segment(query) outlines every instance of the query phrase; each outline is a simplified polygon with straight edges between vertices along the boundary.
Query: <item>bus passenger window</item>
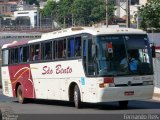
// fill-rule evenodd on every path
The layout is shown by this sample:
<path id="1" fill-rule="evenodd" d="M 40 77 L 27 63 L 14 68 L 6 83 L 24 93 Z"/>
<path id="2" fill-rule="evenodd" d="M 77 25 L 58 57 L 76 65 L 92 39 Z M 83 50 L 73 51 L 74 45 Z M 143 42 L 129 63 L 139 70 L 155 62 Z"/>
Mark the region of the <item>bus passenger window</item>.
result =
<path id="1" fill-rule="evenodd" d="M 86 73 L 86 49 L 87 43 L 85 39 L 83 42 L 83 62 L 85 71 Z"/>
<path id="2" fill-rule="evenodd" d="M 51 60 L 52 56 L 52 55 L 51 51 L 49 51 L 45 54 L 45 58 L 43 59 L 47 60 Z"/>
<path id="3" fill-rule="evenodd" d="M 2 55 L 3 53 L 2 58 L 3 56 L 2 61 L 3 66 L 4 65 L 8 65 L 9 57 L 9 50 L 3 50 Z"/>
<path id="4" fill-rule="evenodd" d="M 19 62 L 22 63 L 23 55 L 22 51 L 23 53 L 23 47 L 20 47 L 20 51 L 19 55 L 20 53 Z"/>
<path id="5" fill-rule="evenodd" d="M 45 60 L 51 60 L 52 58 L 52 42 L 48 42 L 46 43 L 42 43 L 42 59 Z"/>
<path id="6" fill-rule="evenodd" d="M 29 62 L 29 46 L 25 46 L 24 48 L 23 46 L 23 60 L 22 58 L 23 62 Z"/>
<path id="7" fill-rule="evenodd" d="M 74 57 L 75 55 L 75 49 L 74 38 L 72 37 L 73 38 L 69 38 L 68 43 L 68 57 Z"/>
<path id="8" fill-rule="evenodd" d="M 66 56 L 66 40 L 65 39 L 63 40 L 59 40 L 58 43 L 58 58 L 65 58 Z"/>
<path id="9" fill-rule="evenodd" d="M 10 49 L 9 52 L 9 64 L 13 64 L 14 62 L 14 49 Z"/>
<path id="10" fill-rule="evenodd" d="M 87 53 L 88 59 L 87 58 L 88 62 L 88 75 L 95 75 L 95 65 L 94 67 L 95 63 L 94 65 L 94 58 L 95 60 L 92 48 L 93 42 L 92 44 L 92 39 L 88 39 L 88 47 L 87 45 L 88 49 L 88 55 Z"/>
<path id="11" fill-rule="evenodd" d="M 14 55 L 15 55 L 14 58 L 14 63 L 18 63 L 18 59 L 19 55 L 18 52 L 19 54 L 19 49 L 17 48 L 15 48 Z"/>
<path id="12" fill-rule="evenodd" d="M 32 45 L 31 48 L 31 61 L 36 61 L 40 59 L 40 48 L 39 44 L 35 45 Z"/>
<path id="13" fill-rule="evenodd" d="M 56 59 L 57 55 L 57 41 L 53 41 L 53 59 Z"/>
<path id="14" fill-rule="evenodd" d="M 77 57 L 81 56 L 81 37 L 76 37 L 75 40 L 75 56 Z"/>
<path id="15" fill-rule="evenodd" d="M 10 56 L 9 64 L 13 64 L 18 63 L 19 59 L 18 61 L 19 55 L 19 51 L 18 53 L 19 49 L 17 48 L 12 48 L 14 49 L 10 49 L 9 52 L 9 58 Z"/>
<path id="16" fill-rule="evenodd" d="M 66 39 L 64 39 L 63 42 L 63 48 L 62 57 L 64 58 L 68 57 L 65 55 L 67 54 L 66 47 Z"/>

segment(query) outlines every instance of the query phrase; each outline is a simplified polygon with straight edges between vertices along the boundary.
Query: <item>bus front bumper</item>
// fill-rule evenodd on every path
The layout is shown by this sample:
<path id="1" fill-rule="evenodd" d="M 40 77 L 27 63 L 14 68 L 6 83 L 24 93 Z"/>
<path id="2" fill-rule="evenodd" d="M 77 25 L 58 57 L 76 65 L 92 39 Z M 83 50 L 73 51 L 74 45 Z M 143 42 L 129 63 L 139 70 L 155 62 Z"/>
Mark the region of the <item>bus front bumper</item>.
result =
<path id="1" fill-rule="evenodd" d="M 104 102 L 119 101 L 132 100 L 136 100 L 151 99 L 153 95 L 154 89 L 154 85 L 149 85 L 147 86 L 136 86 L 120 87 L 116 87 L 100 88 L 99 90 L 99 94 L 97 98 L 97 102 Z"/>

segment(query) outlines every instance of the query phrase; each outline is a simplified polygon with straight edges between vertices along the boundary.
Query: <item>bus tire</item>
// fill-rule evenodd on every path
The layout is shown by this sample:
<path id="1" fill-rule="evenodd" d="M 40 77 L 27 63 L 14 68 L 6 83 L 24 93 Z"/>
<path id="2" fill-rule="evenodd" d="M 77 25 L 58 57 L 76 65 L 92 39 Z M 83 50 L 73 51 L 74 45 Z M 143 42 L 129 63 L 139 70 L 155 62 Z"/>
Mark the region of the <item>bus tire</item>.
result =
<path id="1" fill-rule="evenodd" d="M 126 109 L 128 106 L 128 101 L 119 101 L 119 107 L 123 109 Z"/>
<path id="2" fill-rule="evenodd" d="M 23 95 L 22 86 L 20 84 L 17 89 L 17 94 L 18 102 L 22 104 L 24 104 L 26 101 L 26 97 L 25 99 Z"/>
<path id="3" fill-rule="evenodd" d="M 77 109 L 81 108 L 82 103 L 81 102 L 80 90 L 79 89 L 77 85 L 75 85 L 74 90 L 74 102 L 75 106 Z"/>

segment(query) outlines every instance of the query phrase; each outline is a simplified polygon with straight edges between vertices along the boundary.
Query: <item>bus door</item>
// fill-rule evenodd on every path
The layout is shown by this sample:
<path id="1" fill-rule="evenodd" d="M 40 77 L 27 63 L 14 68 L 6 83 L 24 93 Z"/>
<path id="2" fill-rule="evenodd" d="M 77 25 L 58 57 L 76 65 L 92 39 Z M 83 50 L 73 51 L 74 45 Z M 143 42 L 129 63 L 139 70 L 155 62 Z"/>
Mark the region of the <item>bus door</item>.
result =
<path id="1" fill-rule="evenodd" d="M 96 48 L 92 38 L 92 36 L 90 37 L 83 37 L 83 64 L 85 75 L 88 77 L 85 77 L 85 82 L 84 86 L 82 83 L 82 88 L 85 92 L 86 91 L 84 95 L 83 96 L 84 99 L 83 100 L 85 99 L 85 101 L 92 101 L 96 99 L 96 95 L 92 95 L 95 94 L 97 90 L 96 81 L 97 78 L 93 77 L 96 75 L 96 61 L 95 63 L 96 52 L 95 48 Z"/>
<path id="2" fill-rule="evenodd" d="M 96 72 L 96 63 L 95 59 L 96 55 L 94 42 L 93 41 L 91 37 L 83 37 L 83 63 L 85 74 L 88 76 L 93 76 L 91 77 L 95 76 Z"/>

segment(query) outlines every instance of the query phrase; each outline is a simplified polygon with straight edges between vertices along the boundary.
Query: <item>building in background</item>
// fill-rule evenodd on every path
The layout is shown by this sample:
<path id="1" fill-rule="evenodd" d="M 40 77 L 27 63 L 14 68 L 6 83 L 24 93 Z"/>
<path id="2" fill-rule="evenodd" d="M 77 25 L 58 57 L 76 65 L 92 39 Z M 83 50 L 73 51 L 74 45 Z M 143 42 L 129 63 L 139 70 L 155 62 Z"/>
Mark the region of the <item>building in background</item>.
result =
<path id="1" fill-rule="evenodd" d="M 45 4 L 45 2 L 41 0 L 38 2 L 40 2 L 40 6 L 34 5 L 36 4 L 30 5 L 25 2 L 26 1 L 20 0 L 1 0 L 0 3 L 0 17 L 1 15 L 0 22 L 0 27 L 5 27 L 14 26 L 18 27 L 27 26 L 30 28 L 34 28 L 38 26 L 40 26 L 40 16 L 38 10 L 39 8 L 43 8 L 43 7 Z"/>
<path id="2" fill-rule="evenodd" d="M 122 17 L 126 16 L 126 6 L 127 8 L 126 3 L 127 0 L 116 0 L 116 8 L 117 8 L 115 12 L 115 15 L 121 18 L 124 18 Z M 146 4 L 147 2 L 147 0 L 130 0 L 130 14 L 132 18 L 137 12 L 138 10 L 138 6 L 139 7 Z"/>
<path id="3" fill-rule="evenodd" d="M 145 5 L 147 2 L 147 0 L 139 0 L 139 4 L 141 5 Z"/>
<path id="4" fill-rule="evenodd" d="M 14 19 L 17 20 L 17 26 L 23 26 L 23 25 L 32 27 L 33 29 L 36 25 L 37 27 L 37 10 L 32 10 L 26 11 L 22 10 L 24 11 L 15 11 L 14 14 Z"/>
<path id="5" fill-rule="evenodd" d="M 12 16 L 15 10 L 16 12 L 17 9 L 17 2 L 0 2 L 0 15 L 3 16 Z"/>

